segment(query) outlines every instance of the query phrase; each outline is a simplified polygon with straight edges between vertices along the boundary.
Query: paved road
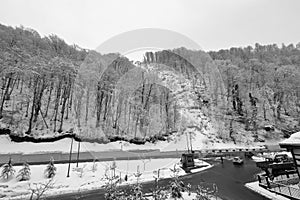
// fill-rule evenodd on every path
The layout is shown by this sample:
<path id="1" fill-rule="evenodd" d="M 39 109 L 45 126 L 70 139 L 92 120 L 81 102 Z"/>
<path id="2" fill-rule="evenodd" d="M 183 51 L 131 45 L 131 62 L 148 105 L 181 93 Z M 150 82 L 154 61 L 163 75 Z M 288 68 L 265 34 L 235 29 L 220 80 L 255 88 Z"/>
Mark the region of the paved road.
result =
<path id="1" fill-rule="evenodd" d="M 115 151 L 111 151 L 99 152 L 81 152 L 79 158 L 80 162 L 84 162 L 96 160 L 99 161 L 107 161 L 116 159 L 117 160 L 137 159 L 156 158 L 176 158 L 181 156 L 184 151 L 179 151 L 161 152 L 158 150 L 152 150 L 146 151 L 142 150 L 136 151 Z M 48 163 L 51 157 L 53 157 L 56 163 L 69 163 L 69 153 L 53 152 L 49 153 L 33 154 L 0 154 L 0 165 L 7 162 L 9 158 L 12 158 L 14 165 L 22 165 L 25 160 L 30 164 L 44 164 Z M 72 162 L 77 162 L 77 153 L 72 153 Z"/>
<path id="2" fill-rule="evenodd" d="M 162 152 L 158 150 L 152 149 L 154 150 L 137 150 L 127 151 L 115 150 L 99 152 L 81 152 L 79 158 L 80 162 L 84 162 L 96 160 L 101 161 L 107 161 L 116 159 L 119 160 L 135 159 L 158 158 L 171 158 L 180 157 L 182 153 L 185 153 L 185 151 L 176 151 Z M 31 164 L 47 164 L 52 156 L 56 163 L 65 163 L 69 162 L 69 153 L 55 152 L 40 152 L 42 153 L 28 154 L 18 153 L 4 154 L 0 154 L 0 165 L 7 162 L 9 158 L 12 158 L 14 165 L 22 165 L 25 160 Z M 211 157 L 223 155 L 242 155 L 246 152 L 251 152 L 270 151 L 280 150 L 276 147 L 272 147 L 271 149 L 242 149 L 228 150 L 224 149 L 222 150 L 201 150 L 200 157 Z M 77 153 L 72 153 L 72 162 L 76 162 L 77 158 Z M 200 152 L 199 150 L 195 152 Z"/>

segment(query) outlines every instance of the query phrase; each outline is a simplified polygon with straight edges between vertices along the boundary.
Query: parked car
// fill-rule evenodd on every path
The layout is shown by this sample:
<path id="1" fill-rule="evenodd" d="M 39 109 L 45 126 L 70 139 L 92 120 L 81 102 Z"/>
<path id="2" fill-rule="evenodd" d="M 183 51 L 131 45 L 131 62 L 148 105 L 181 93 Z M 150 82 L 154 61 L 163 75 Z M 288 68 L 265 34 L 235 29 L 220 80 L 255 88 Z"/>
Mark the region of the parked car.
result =
<path id="1" fill-rule="evenodd" d="M 289 158 L 287 154 L 277 154 L 276 156 L 275 154 L 274 161 L 275 162 L 277 163 L 282 162 L 289 162 Z"/>
<path id="2" fill-rule="evenodd" d="M 242 158 L 238 157 L 234 157 L 232 163 L 233 161 L 233 165 L 234 164 L 240 165 L 244 163 L 242 162 L 244 162 Z"/>

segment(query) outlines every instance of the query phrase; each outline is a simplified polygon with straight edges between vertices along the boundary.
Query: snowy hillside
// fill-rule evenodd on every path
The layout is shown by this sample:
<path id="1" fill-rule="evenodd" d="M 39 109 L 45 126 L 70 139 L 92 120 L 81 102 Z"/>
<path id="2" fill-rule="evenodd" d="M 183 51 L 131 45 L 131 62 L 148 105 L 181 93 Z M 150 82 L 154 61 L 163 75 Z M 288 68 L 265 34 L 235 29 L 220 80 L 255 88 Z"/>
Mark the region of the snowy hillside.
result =
<path id="1" fill-rule="evenodd" d="M 181 143 L 181 148 L 187 144 L 187 138 L 192 140 L 196 148 L 207 148 L 224 144 L 251 145 L 257 142 L 276 142 L 298 130 L 300 125 L 299 108 L 299 83 L 300 77 L 297 57 L 299 50 L 291 47 L 285 48 L 257 46 L 254 52 L 246 48 L 232 51 L 208 52 L 190 50 L 183 48 L 145 53 L 143 62 L 135 65 L 125 57 L 117 53 L 112 53 L 103 55 L 95 51 L 86 50 L 67 44 L 57 36 L 41 37 L 32 29 L 14 28 L 1 25 L 0 74 L 1 95 L 0 102 L 0 134 L 9 134 L 13 141 L 51 142 L 68 137 L 73 137 L 79 140 L 104 144 L 121 141 L 138 145 L 158 145 L 160 149 L 162 143 L 168 146 Z M 265 51 L 269 53 L 268 61 L 260 54 Z"/>

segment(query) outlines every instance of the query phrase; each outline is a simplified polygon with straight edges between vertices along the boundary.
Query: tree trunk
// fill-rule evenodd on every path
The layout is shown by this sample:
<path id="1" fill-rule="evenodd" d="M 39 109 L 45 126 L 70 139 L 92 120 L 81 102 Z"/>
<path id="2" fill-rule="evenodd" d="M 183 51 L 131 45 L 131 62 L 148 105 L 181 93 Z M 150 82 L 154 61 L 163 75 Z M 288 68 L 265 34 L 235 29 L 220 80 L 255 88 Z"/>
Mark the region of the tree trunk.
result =
<path id="1" fill-rule="evenodd" d="M 102 108 L 103 97 L 104 93 L 99 85 L 98 86 L 97 97 L 96 106 L 97 104 L 96 120 L 96 127 L 99 127 L 100 125 L 101 114 Z"/>
<path id="2" fill-rule="evenodd" d="M 86 126 L 87 125 L 89 110 L 89 102 L 90 88 L 87 88 L 87 92 L 86 96 L 87 94 L 86 99 L 86 106 L 85 121 Z"/>
<path id="3" fill-rule="evenodd" d="M 48 99 L 46 109 L 44 117 L 46 118 L 48 114 L 49 104 L 50 106 L 52 92 L 53 88 L 53 82 L 51 82 L 51 83 Z"/>
<path id="4" fill-rule="evenodd" d="M 6 85 L 5 91 L 2 97 L 2 99 L 0 107 L 0 120 L 3 116 L 3 111 L 4 103 L 8 94 L 9 89 L 12 79 L 10 76 L 8 79 L 8 81 Z"/>
<path id="5" fill-rule="evenodd" d="M 37 91 L 38 78 L 36 78 L 34 86 L 34 94 L 32 104 L 31 114 L 30 116 L 28 130 L 27 129 L 26 134 L 30 134 L 32 129 L 32 123 L 34 115 L 35 106 L 36 102 L 35 104 L 36 101 Z"/>
<path id="6" fill-rule="evenodd" d="M 70 83 L 68 83 L 64 88 L 63 94 L 62 97 L 63 99 L 61 111 L 61 121 L 60 126 L 58 132 L 62 132 L 63 131 L 63 127 L 64 115 L 65 111 L 66 103 L 69 97 L 70 89 Z"/>
<path id="7" fill-rule="evenodd" d="M 41 86 L 39 87 L 38 85 L 37 88 L 38 88 L 37 93 L 37 97 L 35 103 L 36 103 L 35 108 L 35 112 L 33 122 L 37 122 L 38 114 L 39 116 L 39 111 L 41 108 L 41 101 L 43 94 L 43 92 L 45 88 L 45 83 L 44 79 L 40 80 L 43 82 Z"/>
<path id="8" fill-rule="evenodd" d="M 55 112 L 54 115 L 54 128 L 53 132 L 56 132 L 56 123 L 57 119 L 58 111 L 60 100 L 61 92 L 62 82 L 60 79 L 57 87 L 56 98 L 56 99 L 54 111 Z"/>

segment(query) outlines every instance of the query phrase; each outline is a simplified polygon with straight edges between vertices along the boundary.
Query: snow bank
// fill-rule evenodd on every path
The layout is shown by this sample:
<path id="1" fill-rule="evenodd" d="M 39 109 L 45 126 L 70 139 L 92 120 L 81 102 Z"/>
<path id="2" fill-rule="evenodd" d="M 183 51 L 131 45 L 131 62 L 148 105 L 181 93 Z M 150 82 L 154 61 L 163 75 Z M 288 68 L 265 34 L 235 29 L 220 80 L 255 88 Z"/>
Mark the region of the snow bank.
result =
<path id="1" fill-rule="evenodd" d="M 188 175 L 179 166 L 179 159 L 141 159 L 139 160 L 115 161 L 116 168 L 114 173 L 113 170 L 109 170 L 113 165 L 113 161 L 107 162 L 94 162 L 80 163 L 77 169 L 75 163 L 71 164 L 70 177 L 67 179 L 68 164 L 54 164 L 58 171 L 53 180 L 53 188 L 47 191 L 47 195 L 51 195 L 82 191 L 102 188 L 106 182 L 105 175 L 112 176 L 112 173 L 120 177 L 121 184 L 131 184 L 136 182 L 136 177 L 133 175 L 139 170 L 142 174 L 138 181 L 145 182 L 152 181 L 154 176 L 159 172 L 160 179 L 169 178 L 173 176 L 172 170 L 175 166 L 178 171 L 178 175 L 181 176 Z M 13 178 L 7 181 L 0 178 L 0 194 L 5 195 L 5 197 L 0 198 L 2 200 L 16 198 L 23 198 L 29 195 L 29 190 L 35 184 L 45 183 L 50 179 L 46 179 L 44 175 L 44 170 L 46 169 L 46 165 L 30 165 L 31 173 L 31 179 L 28 181 L 18 182 L 16 178 Z M 197 165 L 204 167 L 192 172 L 194 173 L 205 170 L 213 166 L 203 161 L 196 160 Z M 15 167 L 16 172 L 20 171 L 21 166 Z M 126 174 L 129 180 L 125 181 L 125 176 Z"/>
<path id="2" fill-rule="evenodd" d="M 179 135 L 171 141 L 160 141 L 156 143 L 147 143 L 144 145 L 137 145 L 122 141 L 120 142 L 113 142 L 105 144 L 94 143 L 86 142 L 81 142 L 81 147 L 80 145 L 81 152 L 99 152 L 117 150 L 122 150 L 126 151 L 135 150 L 149 150 L 172 151 L 187 151 L 187 143 L 185 135 Z M 69 153 L 70 150 L 71 140 L 70 138 L 66 138 L 58 141 L 52 142 L 35 143 L 27 142 L 17 143 L 10 140 L 9 136 L 5 135 L 0 135 L 0 154 L 8 154 L 17 153 L 32 154 L 52 152 L 56 152 Z M 249 148 L 253 148 L 257 149 L 263 147 L 259 146 L 237 145 L 230 143 L 211 143 L 203 144 L 206 140 L 206 136 L 199 133 L 193 140 L 193 150 L 214 149 L 232 149 Z M 77 152 L 78 142 L 73 142 L 73 153 Z"/>

